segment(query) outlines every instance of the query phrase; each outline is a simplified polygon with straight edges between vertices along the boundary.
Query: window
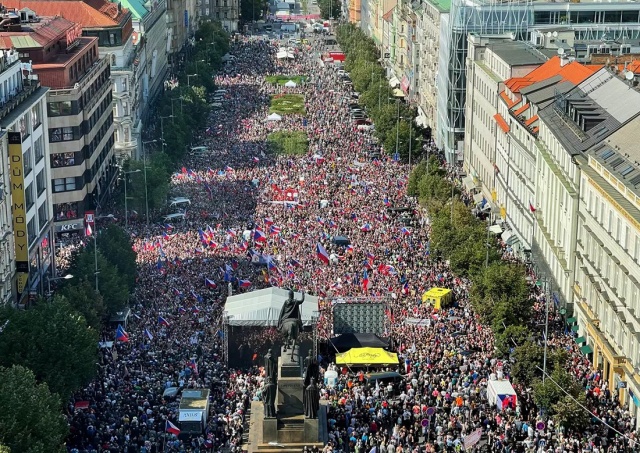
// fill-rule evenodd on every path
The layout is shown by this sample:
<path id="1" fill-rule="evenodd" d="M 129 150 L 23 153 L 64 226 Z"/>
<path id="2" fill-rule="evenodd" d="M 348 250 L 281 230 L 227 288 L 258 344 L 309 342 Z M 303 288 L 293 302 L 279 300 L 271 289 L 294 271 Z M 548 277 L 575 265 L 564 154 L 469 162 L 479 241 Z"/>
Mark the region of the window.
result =
<path id="1" fill-rule="evenodd" d="M 18 123 L 19 125 L 19 131 L 22 135 L 22 139 L 24 142 L 24 139 L 30 135 L 29 119 L 29 115 L 25 115 L 20 118 Z"/>
<path id="2" fill-rule="evenodd" d="M 109 33 L 109 44 L 113 46 L 113 44 L 114 46 L 116 41 L 116 37 L 115 33 Z"/>
<path id="3" fill-rule="evenodd" d="M 35 141 L 34 146 L 35 162 L 38 163 L 44 156 L 43 138 L 41 137 L 40 137 Z"/>
<path id="4" fill-rule="evenodd" d="M 45 226 L 48 221 L 48 216 L 47 203 L 43 203 L 38 209 L 38 220 L 39 230 L 40 230 Z"/>
<path id="5" fill-rule="evenodd" d="M 60 153 L 52 154 L 51 166 L 54 168 L 66 167 L 75 165 L 75 153 Z"/>
<path id="6" fill-rule="evenodd" d="M 41 123 L 42 116 L 41 105 L 39 102 L 37 105 L 32 108 L 31 113 L 31 121 L 33 129 L 36 129 Z"/>
<path id="7" fill-rule="evenodd" d="M 37 196 L 39 197 L 46 189 L 46 184 L 45 171 L 44 169 L 37 175 L 36 180 Z"/>
<path id="8" fill-rule="evenodd" d="M 37 236 L 36 225 L 35 220 L 35 216 L 28 223 L 27 228 L 28 240 L 30 244 Z"/>
<path id="9" fill-rule="evenodd" d="M 60 102 L 52 102 L 48 104 L 49 116 L 52 117 L 70 115 L 72 114 L 72 105 L 71 101 L 62 101 Z"/>
<path id="10" fill-rule="evenodd" d="M 23 157 L 23 166 L 24 176 L 28 175 L 31 172 L 33 165 L 32 166 L 31 152 L 29 148 L 28 150 L 24 152 Z"/>
<path id="11" fill-rule="evenodd" d="M 75 202 L 71 203 L 63 203 L 54 205 L 55 216 L 55 220 L 58 221 L 70 219 L 74 219 L 78 218 L 78 203 Z"/>
<path id="12" fill-rule="evenodd" d="M 27 209 L 28 210 L 33 206 L 34 202 L 34 200 L 32 184 L 29 184 L 25 190 L 25 198 Z"/>
<path id="13" fill-rule="evenodd" d="M 64 178 L 54 179 L 54 192 L 60 192 L 76 190 L 76 183 L 75 178 L 71 177 L 72 178 Z"/>
<path id="14" fill-rule="evenodd" d="M 69 141 L 74 140 L 74 127 L 64 127 L 58 128 L 50 129 L 50 142 L 54 143 L 57 142 Z"/>

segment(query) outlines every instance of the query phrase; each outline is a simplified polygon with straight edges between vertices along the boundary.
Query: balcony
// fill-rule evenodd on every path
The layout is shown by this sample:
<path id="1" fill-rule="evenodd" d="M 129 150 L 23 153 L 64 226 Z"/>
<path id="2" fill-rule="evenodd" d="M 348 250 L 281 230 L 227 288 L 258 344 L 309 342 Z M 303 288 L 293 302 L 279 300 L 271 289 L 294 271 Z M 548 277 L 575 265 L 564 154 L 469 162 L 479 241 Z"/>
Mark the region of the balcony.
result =
<path id="1" fill-rule="evenodd" d="M 15 94 L 9 96 L 7 101 L 0 107 L 0 120 L 7 116 L 11 111 L 32 94 L 40 87 L 40 81 L 32 81 L 24 80 L 23 85 L 20 91 Z"/>

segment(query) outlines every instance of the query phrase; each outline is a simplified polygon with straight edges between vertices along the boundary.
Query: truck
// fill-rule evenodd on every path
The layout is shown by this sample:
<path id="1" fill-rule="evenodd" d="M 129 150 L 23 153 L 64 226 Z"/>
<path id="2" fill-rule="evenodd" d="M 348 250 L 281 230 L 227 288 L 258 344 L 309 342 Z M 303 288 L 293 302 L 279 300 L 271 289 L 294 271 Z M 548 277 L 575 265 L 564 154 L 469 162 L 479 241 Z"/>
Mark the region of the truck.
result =
<path id="1" fill-rule="evenodd" d="M 178 419 L 180 426 L 181 434 L 192 435 L 202 434 L 206 428 L 210 406 L 210 389 L 186 389 L 182 391 L 179 407 L 179 414 Z"/>
<path id="2" fill-rule="evenodd" d="M 286 2 L 278 2 L 276 5 L 276 11 L 290 11 L 290 7 L 288 3 Z"/>

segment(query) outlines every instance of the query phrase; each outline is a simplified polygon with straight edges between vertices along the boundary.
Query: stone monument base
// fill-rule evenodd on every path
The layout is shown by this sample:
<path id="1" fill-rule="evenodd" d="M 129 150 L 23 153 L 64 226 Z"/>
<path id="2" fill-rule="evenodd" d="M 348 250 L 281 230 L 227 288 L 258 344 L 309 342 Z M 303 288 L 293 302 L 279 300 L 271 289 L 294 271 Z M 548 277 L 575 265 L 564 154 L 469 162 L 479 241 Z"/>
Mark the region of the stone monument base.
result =
<path id="1" fill-rule="evenodd" d="M 322 441 L 322 437 L 326 437 L 326 427 L 322 430 L 322 425 L 327 423 L 326 413 L 322 404 L 318 419 L 305 419 L 303 415 L 288 417 L 283 415 L 276 418 L 265 419 L 263 402 L 258 401 L 252 401 L 249 422 L 249 432 L 248 443 L 244 447 L 248 453 L 302 453 L 305 446 L 316 446 L 321 449 L 326 445 L 326 439 Z"/>

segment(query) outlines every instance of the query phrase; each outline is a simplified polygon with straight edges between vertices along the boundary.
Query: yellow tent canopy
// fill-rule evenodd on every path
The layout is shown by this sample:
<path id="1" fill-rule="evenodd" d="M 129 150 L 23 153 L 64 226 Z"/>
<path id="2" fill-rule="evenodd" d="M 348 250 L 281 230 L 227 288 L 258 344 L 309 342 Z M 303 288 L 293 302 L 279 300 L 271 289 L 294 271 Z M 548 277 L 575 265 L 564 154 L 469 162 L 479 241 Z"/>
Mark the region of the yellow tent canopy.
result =
<path id="1" fill-rule="evenodd" d="M 369 366 L 374 365 L 397 365 L 399 362 L 397 354 L 389 352 L 381 348 L 362 347 L 364 348 L 354 348 L 344 353 L 337 354 L 336 359 L 336 364 L 341 365 L 365 365 Z"/>
<path id="2" fill-rule="evenodd" d="M 438 310 L 448 305 L 451 300 L 453 295 L 450 289 L 445 288 L 433 287 L 422 295 L 422 302 L 427 303 L 433 305 L 434 309 Z"/>

